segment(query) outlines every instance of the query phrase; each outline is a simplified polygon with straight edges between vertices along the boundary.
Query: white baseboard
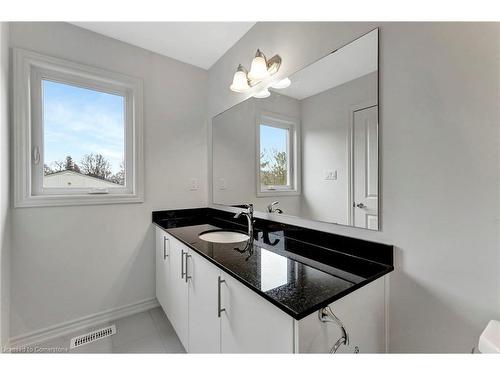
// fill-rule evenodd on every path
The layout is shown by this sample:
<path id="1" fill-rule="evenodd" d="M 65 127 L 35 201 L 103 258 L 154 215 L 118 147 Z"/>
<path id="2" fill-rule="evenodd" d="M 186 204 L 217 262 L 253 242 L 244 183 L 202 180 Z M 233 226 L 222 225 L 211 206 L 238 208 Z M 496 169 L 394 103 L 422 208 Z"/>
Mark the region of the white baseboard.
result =
<path id="1" fill-rule="evenodd" d="M 71 334 L 73 332 L 92 327 L 99 324 L 105 323 L 154 308 L 160 305 L 155 298 L 150 298 L 131 304 L 107 310 L 63 323 L 55 325 L 28 333 L 10 338 L 9 343 L 9 347 L 22 347 L 45 341 L 51 339 Z"/>

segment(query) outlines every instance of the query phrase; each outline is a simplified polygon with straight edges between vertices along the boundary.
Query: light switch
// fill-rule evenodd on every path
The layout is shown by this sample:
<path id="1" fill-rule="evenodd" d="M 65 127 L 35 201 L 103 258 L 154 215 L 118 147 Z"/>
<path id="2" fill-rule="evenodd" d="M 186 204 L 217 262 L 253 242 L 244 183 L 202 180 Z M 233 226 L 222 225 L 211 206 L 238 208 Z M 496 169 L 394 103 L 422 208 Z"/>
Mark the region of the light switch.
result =
<path id="1" fill-rule="evenodd" d="M 219 190 L 225 190 L 227 189 L 227 185 L 226 180 L 225 178 L 220 178 L 219 181 Z"/>
<path id="2" fill-rule="evenodd" d="M 330 181 L 337 180 L 337 170 L 324 170 L 324 180 Z"/>
<path id="3" fill-rule="evenodd" d="M 190 189 L 191 191 L 195 191 L 199 189 L 199 183 L 197 178 L 191 178 L 191 185 Z"/>

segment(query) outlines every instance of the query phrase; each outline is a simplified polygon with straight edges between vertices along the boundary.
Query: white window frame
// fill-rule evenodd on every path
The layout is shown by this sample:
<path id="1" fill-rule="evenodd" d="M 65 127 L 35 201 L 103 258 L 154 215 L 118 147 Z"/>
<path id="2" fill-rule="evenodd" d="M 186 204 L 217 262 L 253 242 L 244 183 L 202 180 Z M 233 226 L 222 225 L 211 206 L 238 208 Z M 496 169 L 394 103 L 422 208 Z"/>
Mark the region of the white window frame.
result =
<path id="1" fill-rule="evenodd" d="M 56 58 L 17 48 L 13 50 L 14 86 L 14 130 L 13 134 L 14 146 L 14 207 L 81 205 L 86 205 L 143 202 L 144 187 L 143 182 L 143 93 L 142 80 L 121 74 Z M 126 182 L 124 187 L 101 189 L 57 188 L 43 188 L 43 145 L 42 80 L 47 80 L 117 95 L 123 96 L 125 100 L 125 164 Z"/>
<path id="2" fill-rule="evenodd" d="M 257 197 L 282 196 L 287 196 L 300 195 L 301 182 L 300 149 L 300 123 L 298 119 L 284 115 L 268 112 L 259 112 L 256 117 L 256 193 Z M 287 142 L 287 152 L 289 159 L 289 185 L 285 186 L 277 186 L 273 189 L 267 189 L 262 187 L 260 183 L 260 125 L 269 126 L 288 130 L 289 138 Z"/>

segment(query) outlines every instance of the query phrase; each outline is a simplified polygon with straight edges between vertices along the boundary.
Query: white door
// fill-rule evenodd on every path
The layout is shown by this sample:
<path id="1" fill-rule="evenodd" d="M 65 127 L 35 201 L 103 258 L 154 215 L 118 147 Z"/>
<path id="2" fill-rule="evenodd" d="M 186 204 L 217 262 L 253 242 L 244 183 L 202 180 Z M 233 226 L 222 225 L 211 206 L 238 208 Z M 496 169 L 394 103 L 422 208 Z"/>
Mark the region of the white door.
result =
<path id="1" fill-rule="evenodd" d="M 360 110 L 354 112 L 353 125 L 353 159 L 352 163 L 353 169 L 352 173 L 353 199 L 353 226 L 377 230 L 378 228 L 378 105 Z"/>
<path id="2" fill-rule="evenodd" d="M 189 299 L 189 353 L 220 353 L 220 319 L 218 316 L 218 278 L 220 275 L 219 269 L 207 260 L 193 251 L 190 251 L 187 264 Z"/>
<path id="3" fill-rule="evenodd" d="M 169 298 L 168 294 L 169 290 L 169 280 L 168 280 L 170 271 L 169 246 L 169 238 L 166 232 L 155 226 L 156 242 L 156 297 L 166 314 L 169 306 L 168 302 Z"/>
<path id="4" fill-rule="evenodd" d="M 224 281 L 221 285 L 221 308 L 225 309 L 221 314 L 221 353 L 294 353 L 294 319 L 224 272 L 221 272 L 221 276 Z"/>
<path id="5" fill-rule="evenodd" d="M 185 278 L 185 261 L 187 250 L 185 246 L 175 239 L 170 236 L 170 275 L 169 279 L 170 285 L 169 293 L 170 293 L 168 302 L 167 315 L 178 336 L 186 351 L 189 351 L 188 344 L 188 284 Z"/>

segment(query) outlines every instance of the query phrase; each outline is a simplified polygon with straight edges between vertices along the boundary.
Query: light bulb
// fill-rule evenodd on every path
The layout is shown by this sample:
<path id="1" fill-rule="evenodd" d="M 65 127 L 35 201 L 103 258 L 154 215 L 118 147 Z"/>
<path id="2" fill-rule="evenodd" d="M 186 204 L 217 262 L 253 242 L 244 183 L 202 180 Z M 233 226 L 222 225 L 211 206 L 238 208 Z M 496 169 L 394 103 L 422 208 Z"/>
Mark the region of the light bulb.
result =
<path id="1" fill-rule="evenodd" d="M 230 89 L 235 92 L 242 92 L 246 91 L 250 89 L 250 87 L 248 83 L 247 75 L 244 68 L 240 65 L 239 66 L 237 70 L 234 75 L 232 84 L 230 85 Z"/>
<path id="2" fill-rule="evenodd" d="M 265 56 L 259 49 L 251 63 L 251 68 L 248 74 L 248 78 L 253 81 L 260 81 L 269 78 L 270 74 L 267 69 L 267 64 Z"/>
<path id="3" fill-rule="evenodd" d="M 269 97 L 271 94 L 267 87 L 266 88 L 262 90 L 253 95 L 254 98 L 258 98 L 261 99 Z"/>
<path id="4" fill-rule="evenodd" d="M 290 86 L 291 82 L 292 81 L 288 78 L 285 78 L 281 80 L 273 83 L 269 86 L 276 89 L 284 89 Z"/>

